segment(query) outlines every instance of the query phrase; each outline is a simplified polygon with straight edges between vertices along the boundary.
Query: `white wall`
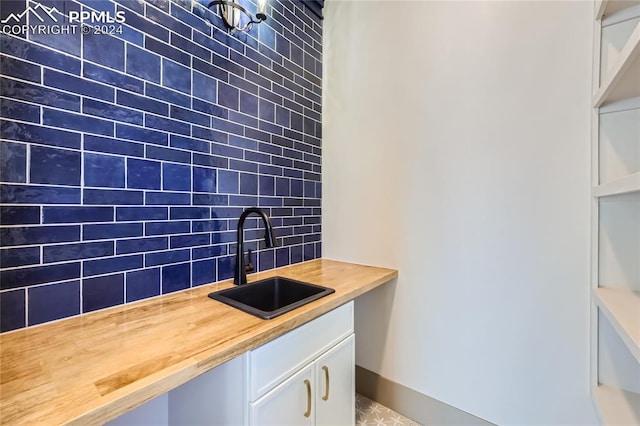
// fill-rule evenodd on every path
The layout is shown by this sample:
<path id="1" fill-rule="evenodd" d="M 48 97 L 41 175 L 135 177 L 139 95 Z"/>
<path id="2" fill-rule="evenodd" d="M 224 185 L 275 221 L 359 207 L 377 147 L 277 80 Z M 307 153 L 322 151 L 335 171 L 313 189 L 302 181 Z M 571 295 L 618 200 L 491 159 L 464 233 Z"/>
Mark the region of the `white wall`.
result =
<path id="1" fill-rule="evenodd" d="M 399 268 L 398 283 L 357 300 L 357 363 L 394 381 L 497 424 L 588 424 L 597 421 L 588 396 L 589 258 L 589 154 L 592 2 L 423 2 L 327 0 L 324 20 L 323 253 L 324 257 Z"/>

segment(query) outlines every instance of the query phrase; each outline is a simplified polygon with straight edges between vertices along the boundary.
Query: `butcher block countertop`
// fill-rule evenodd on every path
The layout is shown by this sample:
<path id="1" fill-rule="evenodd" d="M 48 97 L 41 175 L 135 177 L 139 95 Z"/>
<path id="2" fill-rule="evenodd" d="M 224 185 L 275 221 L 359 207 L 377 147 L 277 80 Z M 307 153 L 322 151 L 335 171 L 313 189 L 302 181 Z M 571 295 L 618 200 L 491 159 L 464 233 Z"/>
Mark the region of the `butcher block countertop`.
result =
<path id="1" fill-rule="evenodd" d="M 298 264 L 250 275 L 249 282 L 272 276 L 279 275 L 336 289 L 334 293 L 271 320 L 263 320 L 208 298 L 207 293 L 233 286 L 232 281 L 225 281 L 163 296 L 0 335 L 0 424 L 102 424 L 160 395 L 229 360 L 319 316 L 396 277 L 398 271 L 321 259 Z"/>

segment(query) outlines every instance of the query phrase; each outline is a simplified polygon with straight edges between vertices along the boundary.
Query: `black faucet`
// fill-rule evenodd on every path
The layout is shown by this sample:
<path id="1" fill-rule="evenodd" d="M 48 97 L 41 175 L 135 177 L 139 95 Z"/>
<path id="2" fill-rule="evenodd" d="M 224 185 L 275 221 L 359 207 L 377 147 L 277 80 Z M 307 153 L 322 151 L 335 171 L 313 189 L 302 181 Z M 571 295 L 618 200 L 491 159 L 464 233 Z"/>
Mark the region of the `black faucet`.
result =
<path id="1" fill-rule="evenodd" d="M 244 258 L 244 230 L 243 228 L 246 217 L 253 213 L 261 216 L 265 229 L 265 243 L 267 248 L 275 247 L 277 244 L 276 238 L 273 226 L 267 214 L 262 210 L 256 207 L 252 207 L 244 210 L 239 219 L 237 230 L 237 244 L 235 268 L 234 280 L 234 284 L 239 285 L 247 283 L 246 273 L 253 271 L 251 256 L 251 250 L 249 250 L 249 261 L 248 265 L 245 265 Z"/>

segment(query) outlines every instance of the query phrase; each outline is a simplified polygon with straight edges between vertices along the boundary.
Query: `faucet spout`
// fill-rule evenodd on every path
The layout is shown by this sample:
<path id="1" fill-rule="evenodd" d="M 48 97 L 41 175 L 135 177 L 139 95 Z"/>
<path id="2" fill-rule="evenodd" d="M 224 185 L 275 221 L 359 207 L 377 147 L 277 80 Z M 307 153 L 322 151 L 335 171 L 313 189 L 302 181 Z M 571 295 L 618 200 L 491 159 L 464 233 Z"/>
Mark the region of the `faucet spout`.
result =
<path id="1" fill-rule="evenodd" d="M 245 209 L 239 219 L 237 230 L 237 244 L 235 268 L 234 279 L 234 284 L 239 285 L 247 283 L 247 277 L 246 276 L 247 270 L 244 259 L 244 223 L 246 218 L 251 214 L 256 214 L 261 217 L 265 228 L 265 235 L 264 240 L 267 248 L 271 248 L 276 246 L 277 242 L 274 229 L 270 219 L 266 213 L 262 209 L 255 207 Z"/>

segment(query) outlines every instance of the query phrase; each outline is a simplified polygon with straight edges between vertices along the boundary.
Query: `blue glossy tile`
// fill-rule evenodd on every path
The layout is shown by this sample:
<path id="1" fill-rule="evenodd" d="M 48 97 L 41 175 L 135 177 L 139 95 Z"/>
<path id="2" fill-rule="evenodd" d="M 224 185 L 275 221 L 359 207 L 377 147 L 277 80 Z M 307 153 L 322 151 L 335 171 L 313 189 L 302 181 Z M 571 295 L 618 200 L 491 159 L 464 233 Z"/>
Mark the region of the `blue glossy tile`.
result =
<path id="1" fill-rule="evenodd" d="M 4 332 L 21 328 L 26 327 L 26 302 L 25 291 L 21 289 L 22 290 L 17 290 L 0 293 L 0 332 Z"/>
<path id="2" fill-rule="evenodd" d="M 114 215 L 114 208 L 110 206 L 106 207 L 89 207 L 81 206 L 65 207 L 43 206 L 43 223 L 66 223 L 89 222 L 108 222 L 113 221 Z"/>
<path id="3" fill-rule="evenodd" d="M 145 115 L 145 126 L 149 128 L 167 131 L 184 135 L 190 135 L 190 125 L 187 123 L 152 115 Z"/>
<path id="4" fill-rule="evenodd" d="M 207 205 L 211 206 L 226 205 L 230 202 L 228 196 L 224 195 L 206 194 L 193 194 L 192 199 L 192 205 Z"/>
<path id="5" fill-rule="evenodd" d="M 144 193 L 140 191 L 112 190 L 94 189 L 83 189 L 83 203 L 87 205 L 143 205 Z"/>
<path id="6" fill-rule="evenodd" d="M 26 121 L 35 123 L 39 123 L 40 117 L 40 107 L 38 106 L 4 98 L 1 99 L 0 106 L 0 117 Z"/>
<path id="7" fill-rule="evenodd" d="M 40 206 L 0 206 L 0 224 L 5 225 L 34 224 L 40 223 Z"/>
<path id="8" fill-rule="evenodd" d="M 259 119 L 264 120 L 271 122 L 275 122 L 275 105 L 271 102 L 265 99 L 259 99 Z"/>
<path id="9" fill-rule="evenodd" d="M 219 119 L 215 117 L 212 117 L 212 128 L 220 131 L 234 134 L 239 135 L 244 135 L 244 127 L 241 125 L 225 120 Z"/>
<path id="10" fill-rule="evenodd" d="M 191 247 L 198 246 L 205 246 L 210 244 L 210 234 L 206 233 L 207 234 L 195 234 L 176 236 L 170 236 L 170 245 L 172 249 L 177 248 Z"/>
<path id="11" fill-rule="evenodd" d="M 113 123 L 108 121 L 79 114 L 77 114 L 45 108 L 43 112 L 43 124 L 60 128 L 108 136 L 113 136 Z"/>
<path id="12" fill-rule="evenodd" d="M 156 53 L 162 57 L 171 59 L 186 66 L 190 66 L 191 57 L 186 53 L 172 47 L 166 43 L 152 38 L 145 38 L 145 49 L 152 52 Z"/>
<path id="13" fill-rule="evenodd" d="M 0 37 L 0 52 L 8 54 L 22 59 L 65 71 L 79 76 L 81 67 L 81 60 L 68 55 L 63 55 L 46 47 L 37 45 L 15 37 L 9 37 L 3 34 Z"/>
<path id="14" fill-rule="evenodd" d="M 240 111 L 246 114 L 248 114 L 254 117 L 258 116 L 258 97 L 246 92 L 242 91 L 240 93 Z"/>
<path id="15" fill-rule="evenodd" d="M 268 250 L 263 250 L 259 252 L 258 265 L 258 270 L 261 271 L 272 269 L 275 267 L 275 252 L 271 249 L 266 249 Z"/>
<path id="16" fill-rule="evenodd" d="M 89 240 L 108 239 L 130 237 L 139 237 L 143 235 L 143 223 L 117 223 L 113 224 L 109 223 L 110 224 L 89 224 L 83 225 L 83 240 L 87 241 Z"/>
<path id="17" fill-rule="evenodd" d="M 2 134 L 3 139 L 20 141 L 71 148 L 80 148 L 80 141 L 81 135 L 78 133 L 73 133 L 65 131 L 47 128 L 35 125 L 14 122 L 9 120 L 0 120 L 0 134 Z"/>
<path id="18" fill-rule="evenodd" d="M 150 81 L 158 83 L 160 82 L 161 59 L 159 56 L 132 45 L 127 45 L 126 54 L 126 73 Z"/>
<path id="19" fill-rule="evenodd" d="M 171 148 L 160 147 L 154 146 L 148 146 L 146 152 L 146 157 L 150 159 L 164 160 L 169 161 L 187 164 L 191 164 L 191 153 L 182 150 L 178 150 Z"/>
<path id="20" fill-rule="evenodd" d="M 89 135 L 85 135 L 84 140 L 84 147 L 85 151 L 94 151 L 106 153 L 117 154 L 128 156 L 140 157 L 144 156 L 144 145 L 139 143 L 129 142 L 117 139 L 97 136 Z M 85 177 L 85 184 L 86 182 L 86 175 Z"/>
<path id="21" fill-rule="evenodd" d="M 193 58 L 193 69 L 216 79 L 222 81 L 227 82 L 229 78 L 229 73 L 221 68 L 214 66 L 197 58 Z M 194 92 L 195 95 L 195 89 Z"/>
<path id="22" fill-rule="evenodd" d="M 89 99 L 83 99 L 83 114 L 106 118 L 120 122 L 124 122 L 139 125 L 143 125 L 143 113 L 139 111 L 127 108 Z"/>
<path id="23" fill-rule="evenodd" d="M 188 26 L 196 29 L 201 32 L 206 34 L 201 34 L 203 38 L 205 35 L 210 33 L 210 28 L 208 24 L 190 11 L 174 5 L 172 6 L 170 11 L 171 15 Z"/>
<path id="24" fill-rule="evenodd" d="M 260 195 L 264 195 L 271 196 L 275 195 L 275 178 L 270 176 L 260 176 L 259 181 L 259 191 Z"/>
<path id="25" fill-rule="evenodd" d="M 124 11 L 128 15 L 130 15 L 129 9 L 136 12 L 140 15 L 144 15 L 145 1 L 143 0 L 114 0 L 114 2 L 118 4 L 116 8 L 117 11 Z"/>
<path id="26" fill-rule="evenodd" d="M 114 254 L 113 242 L 107 242 L 81 243 L 70 244 L 66 244 L 51 246 L 45 246 L 43 249 L 43 262 L 48 263 L 72 260 L 78 260 L 99 257 L 109 256 Z"/>
<path id="27" fill-rule="evenodd" d="M 63 318 L 76 315 L 80 313 L 80 280 L 74 280 L 57 284 L 34 287 L 28 289 L 28 307 L 29 325 L 34 325 Z"/>
<path id="28" fill-rule="evenodd" d="M 220 257 L 217 259 L 218 281 L 229 279 L 234 277 L 235 256 L 226 256 L 224 257 Z"/>
<path id="29" fill-rule="evenodd" d="M 193 95 L 196 97 L 208 100 L 215 103 L 217 100 L 217 80 L 213 78 L 195 71 L 193 73 Z"/>
<path id="30" fill-rule="evenodd" d="M 127 25 L 129 25 L 146 34 L 152 35 L 152 36 L 162 40 L 168 41 L 169 37 L 169 31 L 161 26 L 156 24 L 145 18 L 133 13 L 128 13 L 126 16 L 126 21 Z M 130 7 L 130 3 L 125 1 L 123 4 L 128 7 Z"/>
<path id="31" fill-rule="evenodd" d="M 197 151 L 201 152 L 208 153 L 210 149 L 210 143 L 196 139 L 178 135 L 171 135 L 170 142 L 170 146 L 186 150 L 193 151 Z"/>
<path id="32" fill-rule="evenodd" d="M 163 58 L 162 63 L 163 64 L 162 71 L 162 85 L 188 94 L 191 92 L 191 70 L 187 67 Z"/>
<path id="33" fill-rule="evenodd" d="M 160 252 L 148 253 L 145 254 L 145 267 L 164 265 L 171 264 L 188 261 L 190 260 L 190 249 L 185 249 L 181 250 L 173 250 Z"/>
<path id="34" fill-rule="evenodd" d="M 92 187 L 102 187 L 125 188 L 125 171 L 124 158 L 121 157 L 84 153 L 84 185 Z"/>
<path id="35" fill-rule="evenodd" d="M 154 144 L 159 145 L 168 145 L 168 137 L 167 133 L 122 124 L 116 124 L 116 137 L 129 140 Z"/>
<path id="36" fill-rule="evenodd" d="M 193 188 L 194 192 L 205 192 L 216 193 L 216 170 L 214 169 L 197 167 L 193 167 Z"/>
<path id="37" fill-rule="evenodd" d="M 181 264 L 162 267 L 162 294 L 166 294 L 188 288 L 190 287 L 191 283 L 190 264 L 188 263 Z"/>
<path id="38" fill-rule="evenodd" d="M 0 202 L 8 204 L 17 203 L 40 204 L 77 204 L 80 200 L 80 188 L 74 188 L 47 187 L 32 185 L 10 185 L 0 184 Z"/>
<path id="39" fill-rule="evenodd" d="M 220 168 L 227 168 L 229 164 L 229 160 L 226 158 L 216 156 L 201 154 L 197 154 L 193 153 L 193 164 L 211 167 Z"/>
<path id="40" fill-rule="evenodd" d="M 2 94 L 8 98 L 27 101 L 40 105 L 46 105 L 73 111 L 80 111 L 80 97 L 76 95 L 61 92 L 50 88 L 38 86 L 33 84 L 18 81 L 4 78 L 0 78 L 0 90 Z"/>
<path id="41" fill-rule="evenodd" d="M 160 189 L 161 166 L 161 162 L 127 158 L 127 188 L 150 189 Z"/>
<path id="42" fill-rule="evenodd" d="M 22 183 L 26 182 L 26 170 L 27 162 L 26 145 L 22 144 L 6 142 L 0 142 L 0 181 L 7 182 L 15 182 Z"/>
<path id="43" fill-rule="evenodd" d="M 219 55 L 224 57 L 228 57 L 230 50 L 228 46 L 204 34 L 198 32 L 194 32 L 192 39 L 195 43 L 217 53 Z"/>
<path id="44" fill-rule="evenodd" d="M 170 108 L 170 117 L 178 120 L 185 121 L 207 127 L 210 125 L 210 117 L 204 114 L 199 113 L 191 110 L 178 107 L 172 105 Z"/>
<path id="45" fill-rule="evenodd" d="M 112 258 L 93 260 L 83 261 L 83 276 L 89 276 L 98 275 L 116 272 L 138 269 L 143 267 L 143 255 L 137 254 L 138 255 L 124 256 L 117 256 Z"/>
<path id="46" fill-rule="evenodd" d="M 215 259 L 210 259 L 208 260 L 204 260 L 192 263 L 192 285 L 197 286 L 212 283 L 216 281 L 216 275 L 217 265 Z"/>
<path id="47" fill-rule="evenodd" d="M 227 254 L 227 245 L 217 245 L 214 246 L 195 248 L 192 249 L 193 253 L 193 260 L 208 258 L 223 256 Z"/>
<path id="48" fill-rule="evenodd" d="M 0 229 L 0 234 L 3 246 L 25 245 L 49 243 L 54 243 L 79 241 L 80 237 L 80 227 L 76 225 L 71 226 L 36 226 L 14 227 Z"/>
<path id="49" fill-rule="evenodd" d="M 161 11 L 152 7 L 146 7 L 146 17 L 152 21 L 157 23 L 163 27 L 171 30 L 176 33 L 181 34 L 184 36 L 189 37 L 191 33 L 191 28 L 168 14 L 169 10 L 169 3 L 165 0 L 151 0 L 158 7 L 162 8 L 165 11 Z"/>
<path id="50" fill-rule="evenodd" d="M 315 244 L 306 244 L 304 245 L 303 254 L 303 258 L 305 261 L 314 259 L 315 257 Z"/>
<path id="51" fill-rule="evenodd" d="M 289 247 L 281 247 L 276 249 L 275 253 L 276 261 L 276 267 L 280 267 L 285 266 L 289 264 Z"/>
<path id="52" fill-rule="evenodd" d="M 191 191 L 191 166 L 178 165 L 169 163 L 163 163 L 163 170 L 162 174 L 163 182 L 163 190 L 178 191 Z"/>
<path id="53" fill-rule="evenodd" d="M 35 183 L 69 185 L 80 185 L 80 177 L 81 173 L 80 156 L 80 152 L 44 147 L 32 146 L 30 150 L 30 182 Z"/>
<path id="54" fill-rule="evenodd" d="M 254 195 L 258 194 L 258 176 L 254 174 L 244 173 L 240 173 L 240 194 L 249 195 Z"/>
<path id="55" fill-rule="evenodd" d="M 189 193 L 180 193 L 158 192 L 146 192 L 145 197 L 145 205 L 187 205 L 191 204 L 191 198 Z"/>
<path id="56" fill-rule="evenodd" d="M 97 83 L 75 76 L 48 69 L 44 68 L 44 83 L 46 86 L 53 87 L 67 91 L 104 100 L 109 101 L 114 101 L 115 89 L 106 85 Z"/>
<path id="57" fill-rule="evenodd" d="M 192 128 L 192 136 L 200 139 L 204 139 L 217 142 L 226 143 L 229 139 L 229 135 L 220 131 L 212 129 L 209 129 L 194 125 Z"/>
<path id="58" fill-rule="evenodd" d="M 290 258 L 291 264 L 298 263 L 303 261 L 303 247 L 300 245 L 295 245 L 290 248 Z"/>
<path id="59" fill-rule="evenodd" d="M 121 221 L 153 220 L 164 220 L 168 219 L 168 209 L 165 207 L 116 207 L 116 221 Z"/>
<path id="60" fill-rule="evenodd" d="M 186 94 L 169 89 L 149 83 L 147 83 L 145 91 L 145 95 L 152 98 L 178 105 L 188 108 L 191 106 L 191 97 L 187 96 Z"/>
<path id="61" fill-rule="evenodd" d="M 123 41 L 110 35 L 104 34 L 95 34 L 91 33 L 83 36 L 83 55 L 84 59 L 124 72 L 125 45 Z"/>
<path id="62" fill-rule="evenodd" d="M 118 104 L 161 115 L 168 116 L 169 106 L 167 103 L 158 101 L 142 96 L 122 91 L 117 92 L 116 100 Z"/>
<path id="63" fill-rule="evenodd" d="M 175 47 L 180 50 L 187 52 L 195 57 L 199 57 L 205 61 L 211 61 L 212 56 L 210 51 L 191 41 L 184 37 L 182 37 L 176 34 L 171 34 L 170 41 L 171 41 L 171 45 Z M 190 38 L 190 35 L 186 35 L 186 37 Z"/>
<path id="64" fill-rule="evenodd" d="M 153 268 L 139 271 L 126 272 L 126 301 L 130 302 L 159 295 L 160 293 L 160 268 Z"/>
<path id="65" fill-rule="evenodd" d="M 239 109 L 239 90 L 225 83 L 219 82 L 218 85 L 218 103 L 221 105 L 230 109 L 237 110 Z"/>
<path id="66" fill-rule="evenodd" d="M 104 83 L 113 87 L 139 93 L 142 93 L 144 89 L 144 84 L 143 80 L 137 79 L 130 76 L 119 73 L 97 65 L 85 62 L 83 68 L 83 76 L 94 81 Z"/>
<path id="67" fill-rule="evenodd" d="M 37 83 L 41 83 L 41 67 L 24 61 L 6 56 L 0 56 L 0 66 L 3 75 L 19 78 Z"/>
<path id="68" fill-rule="evenodd" d="M 39 264 L 40 262 L 40 247 L 25 247 L 23 248 L 14 248 L 0 249 L 0 268 L 7 268 L 30 265 Z"/>
<path id="69" fill-rule="evenodd" d="M 11 269 L 0 271 L 0 289 L 4 290 L 13 288 L 24 287 L 51 282 L 74 279 L 80 277 L 80 262 L 52 265 L 27 267 L 16 269 Z"/>
<path id="70" fill-rule="evenodd" d="M 171 220 L 184 219 L 208 219 L 210 216 L 210 209 L 205 207 L 170 207 L 170 216 Z"/>
<path id="71" fill-rule="evenodd" d="M 304 194 L 304 189 L 303 180 L 299 179 L 291 179 L 291 196 L 296 197 L 302 197 Z"/>
<path id="72" fill-rule="evenodd" d="M 123 254 L 137 253 L 141 252 L 163 250 L 168 248 L 168 237 L 150 237 L 148 238 L 138 238 L 123 240 L 118 240 L 116 243 L 116 252 L 118 255 Z"/>
<path id="73" fill-rule="evenodd" d="M 149 236 L 156 235 L 185 234 L 188 234 L 190 231 L 191 225 L 189 221 L 171 221 L 169 222 L 149 222 L 145 223 L 145 235 Z"/>
<path id="74" fill-rule="evenodd" d="M 239 173 L 234 171 L 218 170 L 218 192 L 224 194 L 239 194 Z"/>
<path id="75" fill-rule="evenodd" d="M 124 302 L 124 274 L 115 274 L 106 276 L 91 278 L 86 278 L 82 280 L 82 312 L 89 312 L 125 303 Z"/>
<path id="76" fill-rule="evenodd" d="M 227 229 L 227 225 L 226 221 L 218 220 L 203 220 L 199 221 L 194 221 L 192 225 L 192 232 L 208 232 L 225 230 Z"/>

